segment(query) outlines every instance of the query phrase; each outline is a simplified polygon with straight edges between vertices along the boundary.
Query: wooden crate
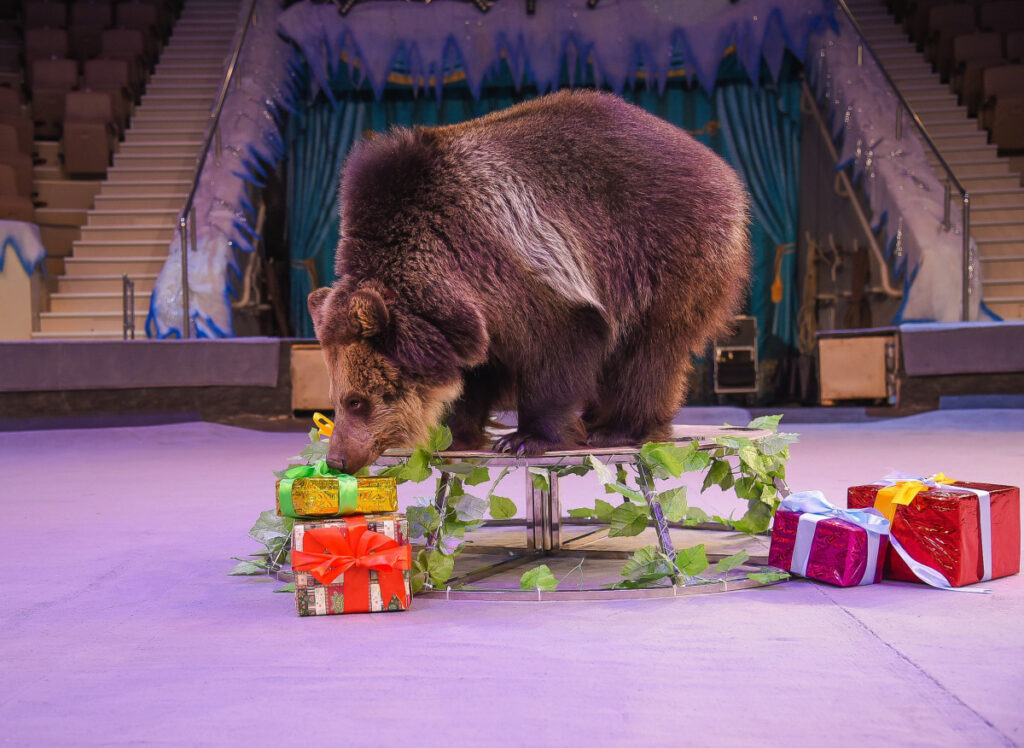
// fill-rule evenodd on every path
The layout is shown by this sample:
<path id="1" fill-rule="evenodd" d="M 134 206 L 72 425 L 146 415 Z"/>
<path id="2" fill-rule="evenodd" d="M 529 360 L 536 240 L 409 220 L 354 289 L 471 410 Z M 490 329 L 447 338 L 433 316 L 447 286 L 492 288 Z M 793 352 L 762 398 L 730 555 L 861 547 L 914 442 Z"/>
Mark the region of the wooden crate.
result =
<path id="1" fill-rule="evenodd" d="M 894 333 L 881 335 L 867 335 L 818 337 L 818 351 L 820 395 L 822 405 L 830 405 L 839 400 L 885 400 L 894 404 L 896 397 L 896 364 L 898 360 L 897 337 Z"/>
<path id="2" fill-rule="evenodd" d="M 299 344 L 292 347 L 290 365 L 292 392 L 291 403 L 293 411 L 324 410 L 332 410 L 333 406 L 329 397 L 329 375 L 318 344 Z"/>

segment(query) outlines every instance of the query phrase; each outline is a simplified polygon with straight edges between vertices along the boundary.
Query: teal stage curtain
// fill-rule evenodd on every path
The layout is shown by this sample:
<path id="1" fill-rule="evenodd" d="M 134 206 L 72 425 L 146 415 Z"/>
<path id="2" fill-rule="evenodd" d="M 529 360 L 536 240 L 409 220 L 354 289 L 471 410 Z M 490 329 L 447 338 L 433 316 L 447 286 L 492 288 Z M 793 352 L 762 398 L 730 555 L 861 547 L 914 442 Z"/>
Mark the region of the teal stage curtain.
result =
<path id="1" fill-rule="evenodd" d="M 286 162 L 287 205 L 288 224 L 287 233 L 291 263 L 290 278 L 290 302 L 291 322 L 296 335 L 310 338 L 315 334 L 306 305 L 306 297 L 316 287 L 330 284 L 334 280 L 333 260 L 338 237 L 337 181 L 343 161 L 353 144 L 361 134 L 368 119 L 368 106 L 363 102 L 348 102 L 333 106 L 328 102 L 315 101 L 294 111 L 287 127 L 288 152 Z"/>
<path id="2" fill-rule="evenodd" d="M 758 318 L 761 348 L 770 334 L 791 347 L 796 339 L 795 241 L 799 166 L 799 80 L 786 63 L 777 86 L 769 78 L 758 87 L 752 86 L 733 54 L 723 61 L 712 97 L 680 75 L 669 80 L 663 92 L 648 89 L 641 83 L 623 93 L 626 99 L 683 128 L 728 160 L 745 180 L 752 194 L 753 214 L 751 232 L 754 275 L 746 311 Z M 320 286 L 333 283 L 333 258 L 338 236 L 336 195 L 338 173 L 349 148 L 365 130 L 382 132 L 393 126 L 449 124 L 476 117 L 532 97 L 536 92 L 526 86 L 517 91 L 508 75 L 494 77 L 479 99 L 473 99 L 466 84 L 446 84 L 440 107 L 434 98 L 405 85 L 389 84 L 381 100 L 351 80 L 343 64 L 335 70 L 335 85 L 301 104 L 289 127 L 288 204 L 292 261 L 292 322 L 298 335 L 313 334 L 305 303 L 314 273 Z M 780 257 L 781 301 L 773 304 L 771 295 L 777 253 Z M 580 64 L 570 79 L 584 86 L 593 81 L 590 72 Z"/>

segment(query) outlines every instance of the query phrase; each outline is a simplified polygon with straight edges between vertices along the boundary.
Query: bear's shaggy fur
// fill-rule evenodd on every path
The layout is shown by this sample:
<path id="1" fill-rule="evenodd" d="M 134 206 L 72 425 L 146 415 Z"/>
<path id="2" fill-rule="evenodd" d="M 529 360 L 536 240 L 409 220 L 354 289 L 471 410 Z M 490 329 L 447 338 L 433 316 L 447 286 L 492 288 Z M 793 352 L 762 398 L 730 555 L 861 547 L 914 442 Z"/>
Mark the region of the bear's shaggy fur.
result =
<path id="1" fill-rule="evenodd" d="M 667 437 L 672 417 L 683 400 L 691 356 L 726 329 L 745 292 L 749 271 L 747 195 L 737 175 L 721 158 L 676 127 L 610 94 L 578 91 L 554 94 L 454 126 L 394 130 L 356 145 L 344 166 L 340 188 L 341 238 L 336 257 L 337 283 L 310 295 L 309 306 L 330 372 L 337 422 L 328 462 L 353 473 L 387 448 L 418 443 L 451 406 L 449 421 L 458 448 L 480 448 L 492 407 L 515 407 L 519 428 L 497 448 L 527 454 L 585 443 L 607 446 Z"/>

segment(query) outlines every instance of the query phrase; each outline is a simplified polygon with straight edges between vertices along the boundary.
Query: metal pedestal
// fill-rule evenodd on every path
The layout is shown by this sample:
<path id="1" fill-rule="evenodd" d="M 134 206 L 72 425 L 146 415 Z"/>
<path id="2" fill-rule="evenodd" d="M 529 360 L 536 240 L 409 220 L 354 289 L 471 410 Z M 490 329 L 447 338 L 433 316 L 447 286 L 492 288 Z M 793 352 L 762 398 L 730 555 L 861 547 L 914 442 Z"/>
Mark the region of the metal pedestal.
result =
<path id="1" fill-rule="evenodd" d="M 526 484 L 525 521 L 492 524 L 523 525 L 526 534 L 525 546 L 480 546 L 462 551 L 500 555 L 499 560 L 456 576 L 445 590 L 425 590 L 421 595 L 451 599 L 581 600 L 614 597 L 669 597 L 725 591 L 761 585 L 746 578 L 750 567 L 740 567 L 731 574 L 695 577 L 681 576 L 673 579 L 671 585 L 641 589 L 584 589 L 549 592 L 487 589 L 466 589 L 462 587 L 547 556 L 587 556 L 593 558 L 629 558 L 631 551 L 582 549 L 583 542 L 604 531 L 604 525 L 564 541 L 559 485 L 561 468 L 582 464 L 592 456 L 610 465 L 631 464 L 637 472 L 639 485 L 653 517 L 653 526 L 660 551 L 673 559 L 676 555 L 670 530 L 654 491 L 653 477 L 640 459 L 639 447 L 620 447 L 611 449 L 553 451 L 533 458 L 519 458 L 491 451 L 443 452 L 438 457 L 455 461 L 469 460 L 490 466 L 523 468 Z M 769 434 L 766 430 L 697 426 L 675 426 L 672 440 L 678 442 L 698 441 L 701 449 L 709 450 L 716 447 L 713 438 L 727 435 L 758 438 Z M 435 496 L 435 506 L 442 517 L 446 514 L 453 475 L 442 471 Z M 379 466 L 397 464 L 410 455 L 408 451 L 388 451 L 378 461 Z M 439 535 L 435 532 L 427 538 L 427 549 L 436 547 Z M 533 475 L 542 475 L 547 481 L 533 481 Z"/>

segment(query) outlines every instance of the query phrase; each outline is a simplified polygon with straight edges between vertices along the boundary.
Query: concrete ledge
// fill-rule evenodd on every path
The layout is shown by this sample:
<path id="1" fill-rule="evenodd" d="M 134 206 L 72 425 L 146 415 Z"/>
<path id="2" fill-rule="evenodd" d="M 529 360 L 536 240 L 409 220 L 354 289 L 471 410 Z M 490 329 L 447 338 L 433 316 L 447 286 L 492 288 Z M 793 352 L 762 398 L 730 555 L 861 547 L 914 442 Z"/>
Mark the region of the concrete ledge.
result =
<path id="1" fill-rule="evenodd" d="M 240 338 L 227 340 L 48 341 L 10 342 L 0 343 L 0 392 L 29 392 L 83 390 L 111 390 L 221 386 L 232 387 L 277 387 L 279 378 L 280 338 Z"/>

